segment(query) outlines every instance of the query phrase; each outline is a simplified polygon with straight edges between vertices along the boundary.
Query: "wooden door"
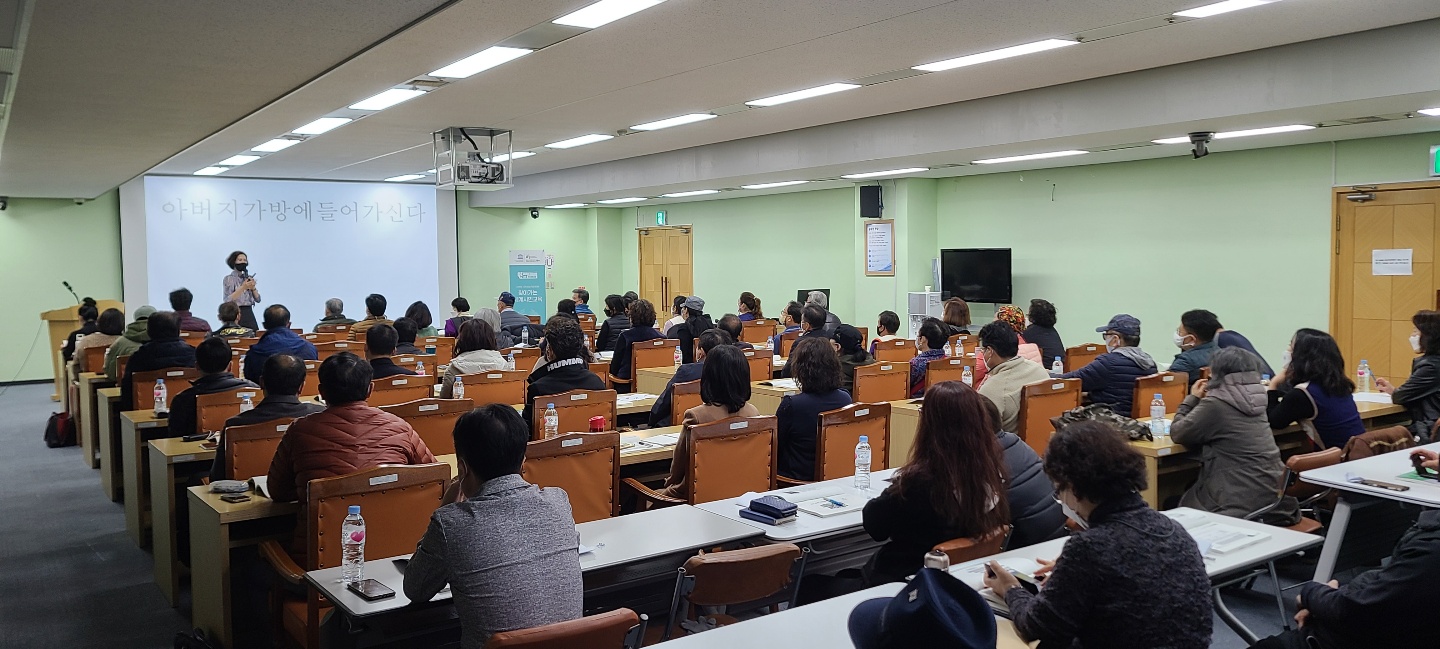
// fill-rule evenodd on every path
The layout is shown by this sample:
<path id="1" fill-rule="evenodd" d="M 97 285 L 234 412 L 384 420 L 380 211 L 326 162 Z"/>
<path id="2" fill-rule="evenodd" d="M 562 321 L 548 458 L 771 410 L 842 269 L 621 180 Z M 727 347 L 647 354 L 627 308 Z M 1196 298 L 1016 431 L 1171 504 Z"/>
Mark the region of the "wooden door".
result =
<path id="1" fill-rule="evenodd" d="M 1437 308 L 1437 291 L 1440 287 L 1440 268 L 1434 258 L 1440 232 L 1435 220 L 1440 204 L 1440 183 L 1413 183 L 1373 188 L 1361 193 L 1348 188 L 1337 188 L 1334 195 L 1335 235 L 1332 293 L 1331 328 L 1344 356 L 1347 368 L 1352 374 L 1362 359 L 1367 360 L 1373 373 L 1398 385 L 1408 377 L 1414 355 L 1407 340 L 1412 329 L 1411 318 L 1417 311 Z M 1372 263 L 1372 251 L 1379 249 L 1411 249 L 1413 272 L 1409 275 L 1375 275 Z M 1373 195 L 1373 200 L 1353 201 L 1346 196 L 1362 193 Z"/>
<path id="2" fill-rule="evenodd" d="M 693 290 L 692 234 L 691 226 L 643 228 L 639 230 L 640 295 L 654 304 L 659 320 L 668 319 L 672 306 L 671 300 L 678 295 L 691 295 Z"/>

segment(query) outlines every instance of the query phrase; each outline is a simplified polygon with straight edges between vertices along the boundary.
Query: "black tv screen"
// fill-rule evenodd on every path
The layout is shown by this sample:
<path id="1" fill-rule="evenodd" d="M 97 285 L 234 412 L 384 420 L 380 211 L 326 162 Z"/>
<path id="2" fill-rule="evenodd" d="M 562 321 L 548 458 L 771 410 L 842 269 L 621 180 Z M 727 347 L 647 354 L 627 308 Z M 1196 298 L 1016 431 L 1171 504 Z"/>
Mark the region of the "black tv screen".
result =
<path id="1" fill-rule="evenodd" d="M 1011 249 L 941 249 L 941 290 L 945 298 L 958 297 L 968 302 L 1007 304 L 1012 301 Z"/>

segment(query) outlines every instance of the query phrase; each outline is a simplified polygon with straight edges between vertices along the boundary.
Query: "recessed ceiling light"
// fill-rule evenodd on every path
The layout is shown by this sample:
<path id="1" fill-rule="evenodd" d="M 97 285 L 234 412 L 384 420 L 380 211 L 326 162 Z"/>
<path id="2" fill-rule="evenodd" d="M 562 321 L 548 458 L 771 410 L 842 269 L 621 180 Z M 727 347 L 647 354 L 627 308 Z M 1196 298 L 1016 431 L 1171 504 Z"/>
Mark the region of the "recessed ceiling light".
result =
<path id="1" fill-rule="evenodd" d="M 930 72 L 936 72 L 1045 51 L 1078 44 L 1076 40 L 1050 39 L 996 50 L 950 59 L 913 67 L 912 69 Z"/>
<path id="2" fill-rule="evenodd" d="M 632 126 L 632 130 L 647 131 L 652 131 L 711 119 L 718 116 L 710 113 L 694 113 L 643 124 Z"/>
<path id="3" fill-rule="evenodd" d="M 494 46 L 434 71 L 428 75 L 434 77 L 463 79 L 533 52 L 531 49 Z"/>
<path id="4" fill-rule="evenodd" d="M 421 178 L 425 177 L 421 174 L 405 174 L 384 179 L 387 182 L 403 182 L 421 179 Z"/>
<path id="5" fill-rule="evenodd" d="M 648 200 L 647 198 L 641 197 L 625 197 L 627 198 L 606 199 L 597 201 L 598 203 L 607 204 L 612 204 L 636 202 Z"/>
<path id="6" fill-rule="evenodd" d="M 740 187 L 744 189 L 756 190 L 804 184 L 811 181 L 806 180 L 795 180 L 791 181 L 785 181 L 744 185 Z"/>
<path id="7" fill-rule="evenodd" d="M 604 134 L 589 134 L 545 145 L 547 148 L 566 149 L 611 139 L 615 136 Z"/>
<path id="8" fill-rule="evenodd" d="M 280 138 L 276 138 L 251 148 L 255 151 L 266 152 L 274 152 L 282 150 L 294 145 L 298 144 L 303 140 Z"/>
<path id="9" fill-rule="evenodd" d="M 1232 138 L 1300 131 L 1311 130 L 1317 127 L 1310 125 L 1297 124 L 1281 126 L 1215 133 L 1212 139 L 1228 139 Z M 1185 144 L 1191 142 L 1189 136 L 1151 140 L 1157 144 Z"/>
<path id="10" fill-rule="evenodd" d="M 586 207 L 586 203 L 564 203 L 566 204 L 561 204 L 545 206 L 545 209 L 566 209 Z"/>
<path id="11" fill-rule="evenodd" d="M 227 166 L 240 166 L 258 160 L 261 156 L 247 155 L 239 154 L 241 155 L 235 155 L 219 162 L 218 165 Z"/>
<path id="12" fill-rule="evenodd" d="M 921 167 L 917 168 L 910 168 L 871 172 L 843 175 L 841 177 L 847 179 L 860 179 L 892 175 L 897 175 L 921 172 L 929 170 L 928 168 Z"/>
<path id="13" fill-rule="evenodd" d="M 1011 162 L 1036 160 L 1088 154 L 1088 151 L 1080 150 L 1068 150 L 1064 151 L 1059 151 L 997 158 L 980 160 L 973 161 L 973 164 L 995 164 Z"/>
<path id="14" fill-rule="evenodd" d="M 705 195 L 719 193 L 719 190 L 709 189 L 704 190 L 695 190 L 691 191 L 662 194 L 661 197 L 675 198 Z"/>
<path id="15" fill-rule="evenodd" d="M 809 98 L 825 95 L 861 87 L 857 84 L 839 83 L 833 83 L 807 89 L 746 102 L 747 105 L 762 107 L 772 106 Z"/>
<path id="16" fill-rule="evenodd" d="M 1225 0 L 1221 2 L 1211 4 L 1188 10 L 1177 12 L 1172 15 L 1191 18 L 1203 18 L 1230 12 L 1254 7 L 1272 3 L 1279 0 Z"/>
<path id="17" fill-rule="evenodd" d="M 556 24 L 593 29 L 632 14 L 664 2 L 664 0 L 602 0 L 552 21 Z"/>
<path id="18" fill-rule="evenodd" d="M 314 135 L 321 134 L 350 122 L 352 118 L 329 117 L 325 117 L 313 121 L 294 130 L 292 132 L 297 134 Z"/>
<path id="19" fill-rule="evenodd" d="M 211 176 L 220 174 L 228 170 L 228 167 L 208 166 L 192 173 L 192 175 L 203 176 Z"/>
<path id="20" fill-rule="evenodd" d="M 1440 106 L 1435 108 L 1422 109 L 1416 112 L 1429 116 L 1440 116 Z"/>
<path id="21" fill-rule="evenodd" d="M 492 160 L 492 162 L 506 162 L 510 160 L 530 157 L 536 155 L 534 152 L 526 151 L 516 151 L 511 154 L 502 154 L 495 156 Z"/>
<path id="22" fill-rule="evenodd" d="M 392 88 L 350 105 L 349 108 L 355 110 L 378 111 L 396 105 L 425 94 L 422 90 L 398 88 Z"/>

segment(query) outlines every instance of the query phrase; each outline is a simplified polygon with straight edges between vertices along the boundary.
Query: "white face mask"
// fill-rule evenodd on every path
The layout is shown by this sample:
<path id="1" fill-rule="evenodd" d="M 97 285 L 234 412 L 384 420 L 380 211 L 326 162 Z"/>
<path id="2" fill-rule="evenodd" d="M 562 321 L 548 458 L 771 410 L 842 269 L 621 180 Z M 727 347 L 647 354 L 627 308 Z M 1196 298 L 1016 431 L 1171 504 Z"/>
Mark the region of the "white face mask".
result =
<path id="1" fill-rule="evenodd" d="M 1289 368 L 1291 364 L 1292 358 L 1291 351 L 1287 349 L 1282 355 L 1281 364 L 1283 368 Z"/>
<path id="2" fill-rule="evenodd" d="M 1418 334 L 1414 334 L 1409 337 L 1409 342 L 1412 349 L 1416 354 L 1421 352 L 1420 342 L 1420 338 Z"/>
<path id="3" fill-rule="evenodd" d="M 1118 341 L 1111 342 L 1116 337 L 1110 336 L 1106 336 L 1104 339 L 1107 351 L 1108 352 L 1112 352 L 1119 347 Z"/>
<path id="4" fill-rule="evenodd" d="M 1089 530 L 1090 526 L 1089 523 L 1064 501 L 1058 497 L 1054 498 L 1060 505 L 1064 513 L 1069 519 L 1074 521 L 1083 529 Z"/>
<path id="5" fill-rule="evenodd" d="M 1174 334 L 1173 341 L 1177 348 L 1184 350 L 1186 349 L 1185 342 L 1186 336 L 1182 335 L 1177 332 Z"/>

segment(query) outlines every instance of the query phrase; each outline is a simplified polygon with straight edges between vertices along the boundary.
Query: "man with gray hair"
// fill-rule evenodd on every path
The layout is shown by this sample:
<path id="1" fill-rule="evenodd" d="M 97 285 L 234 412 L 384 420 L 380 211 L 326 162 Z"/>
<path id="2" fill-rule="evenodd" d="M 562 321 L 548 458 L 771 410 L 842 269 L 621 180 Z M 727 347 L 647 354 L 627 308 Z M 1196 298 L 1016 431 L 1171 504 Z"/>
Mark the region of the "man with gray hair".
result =
<path id="1" fill-rule="evenodd" d="M 828 297 L 823 291 L 815 290 L 808 293 L 806 302 L 806 306 L 816 306 L 826 311 L 826 319 L 824 330 L 826 336 L 832 336 L 835 330 L 843 322 L 834 313 L 829 310 L 828 303 Z"/>
<path id="2" fill-rule="evenodd" d="M 343 301 L 339 298 L 329 298 L 325 304 L 325 317 L 318 323 L 313 331 L 318 332 L 320 326 L 327 325 L 347 325 L 352 324 L 356 321 L 347 317 L 343 313 Z"/>

